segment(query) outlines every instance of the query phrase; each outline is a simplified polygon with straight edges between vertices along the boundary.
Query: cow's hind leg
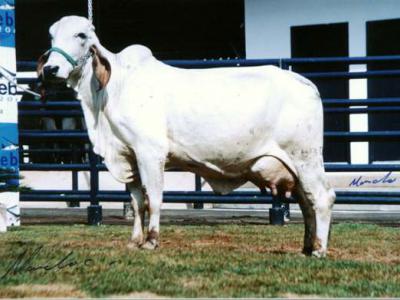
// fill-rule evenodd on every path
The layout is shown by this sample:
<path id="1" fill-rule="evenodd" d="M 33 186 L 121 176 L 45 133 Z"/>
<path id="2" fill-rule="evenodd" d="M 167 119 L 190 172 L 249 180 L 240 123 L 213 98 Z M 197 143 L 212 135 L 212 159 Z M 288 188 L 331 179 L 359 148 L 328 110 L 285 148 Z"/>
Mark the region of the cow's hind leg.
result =
<path id="1" fill-rule="evenodd" d="M 304 254 L 320 257 L 326 256 L 330 228 L 332 207 L 335 199 L 335 193 L 327 181 L 325 173 L 323 168 L 322 157 L 309 161 L 298 161 L 296 165 L 298 173 L 298 183 L 297 194 L 302 211 L 305 224 L 304 246 L 303 251 Z"/>
<path id="2" fill-rule="evenodd" d="M 134 249 L 141 247 L 144 243 L 144 233 L 143 235 L 144 227 L 144 219 L 145 215 L 146 205 L 144 197 L 140 180 L 135 180 L 137 181 L 132 182 L 127 185 L 131 195 L 131 200 L 134 216 L 134 224 L 133 228 L 131 241 L 128 245 L 129 248 Z"/>

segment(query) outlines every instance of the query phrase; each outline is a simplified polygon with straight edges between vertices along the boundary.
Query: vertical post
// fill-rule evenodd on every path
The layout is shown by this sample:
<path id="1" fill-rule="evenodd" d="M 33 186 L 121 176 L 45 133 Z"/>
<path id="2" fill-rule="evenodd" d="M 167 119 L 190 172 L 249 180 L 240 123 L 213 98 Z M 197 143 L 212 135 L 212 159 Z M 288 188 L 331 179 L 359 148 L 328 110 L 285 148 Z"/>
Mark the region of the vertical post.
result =
<path id="1" fill-rule="evenodd" d="M 72 189 L 74 192 L 78 190 L 78 171 L 74 170 L 72 172 Z M 76 148 L 73 148 L 72 153 L 72 162 L 74 163 L 78 161 L 77 157 L 78 157 L 77 151 Z M 78 207 L 80 206 L 80 202 L 78 201 L 71 201 L 67 202 L 67 204 L 68 207 Z"/>
<path id="2" fill-rule="evenodd" d="M 102 208 L 99 204 L 97 197 L 98 192 L 99 188 L 99 176 L 97 166 L 98 158 L 93 151 L 92 146 L 90 146 L 89 154 L 90 170 L 90 204 L 88 207 L 88 225 L 100 225 L 102 221 Z"/>
<path id="3" fill-rule="evenodd" d="M 283 197 L 279 195 L 277 196 L 273 196 L 272 203 L 272 208 L 269 209 L 269 216 L 270 224 L 273 225 L 284 225 L 285 221 L 285 209 L 282 204 L 282 200 L 281 197 Z"/>
<path id="4" fill-rule="evenodd" d="M 285 222 L 289 222 L 290 220 L 290 206 L 289 202 L 285 202 L 284 205 L 284 216 Z"/>
<path id="5" fill-rule="evenodd" d="M 78 189 L 78 171 L 74 170 L 72 172 L 72 189 L 73 191 L 77 191 Z M 68 207 L 80 207 L 80 202 L 78 201 L 71 201 L 67 202 Z"/>
<path id="6" fill-rule="evenodd" d="M 73 172 L 72 170 L 72 187 L 73 191 L 77 191 L 78 189 L 78 173 L 75 169 Z"/>
<path id="7" fill-rule="evenodd" d="M 201 192 L 202 188 L 201 183 L 201 177 L 199 175 L 195 175 L 195 191 L 197 192 Z M 193 209 L 202 209 L 204 208 L 204 204 L 202 203 L 194 203 L 193 207 L 195 208 Z"/>

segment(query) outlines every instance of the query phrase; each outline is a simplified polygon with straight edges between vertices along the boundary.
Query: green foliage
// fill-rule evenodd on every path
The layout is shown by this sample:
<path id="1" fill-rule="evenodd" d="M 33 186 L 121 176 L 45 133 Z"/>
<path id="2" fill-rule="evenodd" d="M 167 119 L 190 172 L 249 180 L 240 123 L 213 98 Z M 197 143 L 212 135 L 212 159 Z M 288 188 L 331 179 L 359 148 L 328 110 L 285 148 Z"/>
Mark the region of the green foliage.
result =
<path id="1" fill-rule="evenodd" d="M 127 226 L 109 226 L 91 227 L 82 225 L 72 226 L 25 226 L 14 228 L 8 233 L 0 236 L 0 278 L 25 250 L 28 257 L 37 251 L 29 263 L 34 266 L 53 266 L 70 254 L 64 264 L 71 263 L 70 267 L 24 271 L 12 273 L 0 279 L 0 297 L 58 297 L 81 296 L 104 297 L 112 295 L 138 295 L 131 293 L 139 292 L 172 297 L 293 297 L 297 295 L 312 295 L 336 297 L 400 297 L 400 231 L 396 228 L 383 227 L 375 225 L 351 224 L 334 225 L 333 229 L 329 255 L 327 259 L 307 258 L 300 254 L 303 235 L 303 226 L 298 224 L 280 227 L 257 225 L 180 226 L 162 225 L 161 248 L 153 252 L 138 250 L 130 250 L 126 247 L 131 229 Z M 59 284 L 64 286 L 51 289 Z M 42 291 L 47 286 L 50 290 Z"/>

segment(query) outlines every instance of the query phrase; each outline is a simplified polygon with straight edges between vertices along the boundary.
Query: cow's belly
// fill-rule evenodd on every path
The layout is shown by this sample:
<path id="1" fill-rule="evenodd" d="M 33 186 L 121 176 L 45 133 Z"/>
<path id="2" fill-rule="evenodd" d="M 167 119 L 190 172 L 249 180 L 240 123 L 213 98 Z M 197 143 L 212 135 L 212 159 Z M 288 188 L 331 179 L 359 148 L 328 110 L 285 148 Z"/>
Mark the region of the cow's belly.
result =
<path id="1" fill-rule="evenodd" d="M 226 159 L 216 164 L 212 162 L 204 160 L 199 160 L 190 156 L 191 155 L 181 149 L 170 153 L 167 168 L 178 168 L 195 173 L 203 177 L 210 185 L 216 193 L 226 194 L 239 187 L 248 181 L 252 182 L 262 190 L 269 188 L 275 196 L 278 192 L 290 197 L 291 193 L 295 186 L 295 176 L 283 162 L 276 157 L 267 155 L 260 156 L 249 160 L 239 160 L 229 161 Z"/>
<path id="2" fill-rule="evenodd" d="M 214 160 L 205 160 L 199 159 L 186 151 L 182 149 L 177 149 L 180 147 L 176 147 L 169 153 L 166 169 L 178 168 L 187 171 L 197 174 L 205 179 L 216 193 L 226 194 L 240 186 L 247 181 L 247 174 L 250 166 L 249 162 L 228 161 L 227 159 L 220 158 L 218 161 Z"/>

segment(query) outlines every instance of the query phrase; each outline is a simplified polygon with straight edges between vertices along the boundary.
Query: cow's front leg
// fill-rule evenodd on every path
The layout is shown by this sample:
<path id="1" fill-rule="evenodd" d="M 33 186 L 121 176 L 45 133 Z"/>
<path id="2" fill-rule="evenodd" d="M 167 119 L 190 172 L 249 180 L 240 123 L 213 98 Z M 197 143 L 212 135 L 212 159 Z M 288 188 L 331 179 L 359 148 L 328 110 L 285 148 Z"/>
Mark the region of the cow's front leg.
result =
<path id="1" fill-rule="evenodd" d="M 147 203 L 145 203 L 144 197 L 142 189 L 141 181 L 139 179 L 133 182 L 127 184 L 127 186 L 131 195 L 131 200 L 132 206 L 134 213 L 134 223 L 131 242 L 129 243 L 128 247 L 132 249 L 136 249 L 140 247 L 144 244 L 144 237 L 143 233 L 144 229 L 144 217 Z"/>
<path id="2" fill-rule="evenodd" d="M 148 203 L 149 219 L 148 231 L 145 243 L 142 246 L 142 248 L 151 250 L 157 248 L 159 245 L 160 219 L 160 213 L 162 201 L 163 187 L 163 177 L 165 161 L 165 157 L 160 156 L 161 151 L 149 148 L 143 148 L 138 151 L 135 149 L 136 156 L 140 175 L 143 194 L 146 202 Z"/>

